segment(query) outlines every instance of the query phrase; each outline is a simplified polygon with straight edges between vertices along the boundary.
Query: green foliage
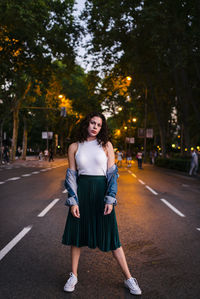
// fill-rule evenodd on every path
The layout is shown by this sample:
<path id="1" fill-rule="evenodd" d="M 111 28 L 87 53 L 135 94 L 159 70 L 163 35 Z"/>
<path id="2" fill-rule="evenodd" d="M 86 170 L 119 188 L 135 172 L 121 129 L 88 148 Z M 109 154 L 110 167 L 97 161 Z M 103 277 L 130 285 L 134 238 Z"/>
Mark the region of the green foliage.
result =
<path id="1" fill-rule="evenodd" d="M 160 158 L 160 157 L 156 159 L 155 163 L 157 166 L 167 168 L 181 171 L 185 172 L 189 172 L 190 166 L 190 159 L 186 158 Z M 200 162 L 199 165 L 200 167 Z"/>
<path id="2" fill-rule="evenodd" d="M 91 39 L 88 43 L 89 48 L 88 53 L 92 53 L 96 55 L 94 63 L 94 67 L 101 66 L 108 77 L 108 69 L 115 76 L 122 76 L 131 75 L 133 79 L 129 91 L 131 93 L 134 108 L 141 113 L 144 106 L 145 98 L 145 88 L 148 92 L 147 99 L 148 107 L 148 127 L 154 127 L 154 131 L 159 131 L 161 139 L 163 152 L 167 143 L 173 140 L 177 129 L 182 127 L 182 131 L 184 143 L 187 147 L 198 142 L 200 120 L 199 116 L 200 110 L 200 91 L 199 87 L 200 79 L 200 71 L 199 67 L 200 57 L 200 37 L 199 33 L 200 23 L 199 15 L 200 9 L 198 1 L 184 1 L 177 0 L 173 1 L 169 0 L 165 1 L 134 1 L 130 0 L 124 1 L 119 0 L 115 1 L 86 0 L 86 8 L 81 17 L 87 22 L 87 32 L 91 34 Z M 177 114 L 176 124 L 173 123 L 172 114 L 173 109 L 176 108 Z M 112 101 L 113 106 L 119 105 L 119 97 L 113 96 Z"/>

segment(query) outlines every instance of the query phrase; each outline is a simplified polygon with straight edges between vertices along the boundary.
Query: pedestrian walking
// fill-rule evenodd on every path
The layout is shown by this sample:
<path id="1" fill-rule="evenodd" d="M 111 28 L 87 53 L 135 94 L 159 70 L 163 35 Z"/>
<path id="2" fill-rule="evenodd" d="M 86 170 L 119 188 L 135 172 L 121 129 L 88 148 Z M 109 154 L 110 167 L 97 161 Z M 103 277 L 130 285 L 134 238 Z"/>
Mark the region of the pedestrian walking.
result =
<path id="1" fill-rule="evenodd" d="M 5 146 L 3 152 L 3 159 L 4 163 L 9 164 L 9 151 L 8 146 Z"/>
<path id="2" fill-rule="evenodd" d="M 49 162 L 52 162 L 50 161 L 54 162 L 53 155 L 53 151 L 54 150 L 50 149 L 49 154 Z"/>
<path id="3" fill-rule="evenodd" d="M 41 150 L 39 153 L 38 159 L 39 157 L 39 161 L 42 161 L 43 159 L 43 152 Z"/>
<path id="4" fill-rule="evenodd" d="M 69 167 L 67 171 L 65 182 L 65 186 L 68 191 L 68 198 L 65 205 L 70 206 L 62 240 L 63 244 L 71 246 L 71 256 L 72 270 L 68 279 L 64 287 L 64 291 L 69 292 L 73 292 L 78 281 L 78 265 L 82 246 L 87 246 L 90 248 L 94 248 L 98 247 L 101 251 L 106 252 L 111 251 L 119 264 L 125 277 L 124 284 L 129 289 L 131 294 L 141 295 L 141 291 L 136 279 L 131 276 L 121 244 L 119 239 L 118 230 L 114 206 L 116 205 L 117 179 L 118 175 L 117 170 L 117 166 L 114 164 L 115 160 L 113 146 L 109 141 L 106 120 L 103 114 L 98 112 L 87 115 L 80 125 L 77 137 L 77 142 L 70 145 L 68 152 Z"/>
<path id="5" fill-rule="evenodd" d="M 196 149 L 195 149 L 191 151 L 191 162 L 190 166 L 189 175 L 191 176 L 194 175 L 192 174 L 197 175 L 198 165 L 198 154 Z"/>
<path id="6" fill-rule="evenodd" d="M 141 169 L 142 169 L 142 151 L 139 150 L 136 156 L 136 157 L 138 161 L 138 168 Z"/>
<path id="7" fill-rule="evenodd" d="M 45 149 L 44 153 L 45 161 L 47 161 L 49 153 L 48 149 Z"/>
<path id="8" fill-rule="evenodd" d="M 122 161 L 123 153 L 121 151 L 117 151 L 116 155 L 117 153 L 117 166 L 120 167 L 122 166 Z"/>
<path id="9" fill-rule="evenodd" d="M 126 157 L 127 163 L 127 167 L 131 167 L 132 159 L 132 155 L 130 150 L 128 150 L 127 153 Z"/>

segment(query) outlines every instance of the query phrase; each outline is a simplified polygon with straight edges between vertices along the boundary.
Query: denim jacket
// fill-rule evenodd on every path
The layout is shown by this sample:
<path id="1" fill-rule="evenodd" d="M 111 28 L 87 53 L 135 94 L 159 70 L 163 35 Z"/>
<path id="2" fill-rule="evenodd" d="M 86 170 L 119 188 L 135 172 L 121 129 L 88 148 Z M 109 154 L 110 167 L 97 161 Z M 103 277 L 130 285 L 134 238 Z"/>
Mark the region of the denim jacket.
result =
<path id="1" fill-rule="evenodd" d="M 65 182 L 64 185 L 68 192 L 68 197 L 65 203 L 65 205 L 70 206 L 75 205 L 79 205 L 79 203 L 77 193 L 77 181 L 78 175 L 77 171 L 68 168 L 66 174 Z M 104 200 L 105 203 L 110 204 L 116 205 L 117 203 L 116 199 L 117 187 L 118 169 L 116 165 L 114 165 L 108 169 L 106 174 L 107 180 L 107 185 L 106 194 Z"/>

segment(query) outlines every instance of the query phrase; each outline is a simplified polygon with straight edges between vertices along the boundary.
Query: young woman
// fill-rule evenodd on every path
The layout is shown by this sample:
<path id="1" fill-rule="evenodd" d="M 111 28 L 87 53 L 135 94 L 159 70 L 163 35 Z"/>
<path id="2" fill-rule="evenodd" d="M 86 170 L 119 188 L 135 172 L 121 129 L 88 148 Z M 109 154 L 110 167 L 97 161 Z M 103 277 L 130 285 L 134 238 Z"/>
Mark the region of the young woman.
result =
<path id="1" fill-rule="evenodd" d="M 70 145 L 68 153 L 69 165 L 66 176 L 65 185 L 68 191 L 68 198 L 65 205 L 70 206 L 62 241 L 63 244 L 71 246 L 71 256 L 72 270 L 68 279 L 64 287 L 64 291 L 69 292 L 73 292 L 78 281 L 77 275 L 79 259 L 82 246 L 87 246 L 92 249 L 97 247 L 101 250 L 106 252 L 111 250 L 121 269 L 125 277 L 124 284 L 129 289 L 131 294 L 138 295 L 142 294 L 136 279 L 131 276 L 119 238 L 117 224 L 114 207 L 116 205 L 117 179 L 118 175 L 114 157 L 113 145 L 108 140 L 108 133 L 106 121 L 104 115 L 100 113 L 90 113 L 82 122 L 80 126 L 77 142 Z"/>

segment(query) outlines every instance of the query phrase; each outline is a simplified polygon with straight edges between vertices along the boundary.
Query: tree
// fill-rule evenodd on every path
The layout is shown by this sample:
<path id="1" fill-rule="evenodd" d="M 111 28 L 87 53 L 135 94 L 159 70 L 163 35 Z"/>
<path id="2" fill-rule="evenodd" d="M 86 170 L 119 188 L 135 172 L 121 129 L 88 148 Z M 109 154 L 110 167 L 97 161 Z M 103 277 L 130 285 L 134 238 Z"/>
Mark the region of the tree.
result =
<path id="1" fill-rule="evenodd" d="M 165 155 L 169 123 L 171 120 L 171 115 L 174 107 L 180 110 L 179 125 L 184 127 L 184 136 L 186 148 L 189 148 L 191 143 L 191 136 L 198 136 L 198 129 L 193 130 L 194 118 L 196 123 L 199 123 L 199 109 L 200 105 L 199 98 L 199 71 L 198 64 L 200 56 L 199 45 L 199 22 L 198 13 L 200 8 L 198 1 L 185 1 L 177 0 L 172 2 L 171 0 L 163 1 L 111 1 L 105 1 L 107 2 L 86 0 L 86 8 L 81 17 L 87 22 L 87 32 L 91 35 L 91 39 L 88 43 L 89 48 L 88 53 L 95 55 L 94 62 L 95 67 L 104 65 L 103 71 L 117 69 L 118 75 L 131 75 L 134 79 L 132 82 L 132 93 L 137 93 L 145 102 L 144 89 L 148 89 L 148 96 L 147 101 L 154 109 L 154 117 L 157 121 L 161 137 L 163 154 Z"/>
<path id="2" fill-rule="evenodd" d="M 75 56 L 74 49 L 79 34 L 78 27 L 72 15 L 74 2 L 73 0 L 63 1 L 59 0 L 55 1 L 54 0 L 26 1 L 7 0 L 0 3 L 0 27 L 1 31 L 0 36 L 0 59 L 1 67 L 0 82 L 3 87 L 3 91 L 8 90 L 12 98 L 13 120 L 13 134 L 12 155 L 15 156 L 18 126 L 18 118 L 19 110 L 30 88 L 38 80 L 44 81 L 51 73 L 52 61 L 56 59 L 61 59 L 68 67 L 69 73 L 74 63 Z"/>

